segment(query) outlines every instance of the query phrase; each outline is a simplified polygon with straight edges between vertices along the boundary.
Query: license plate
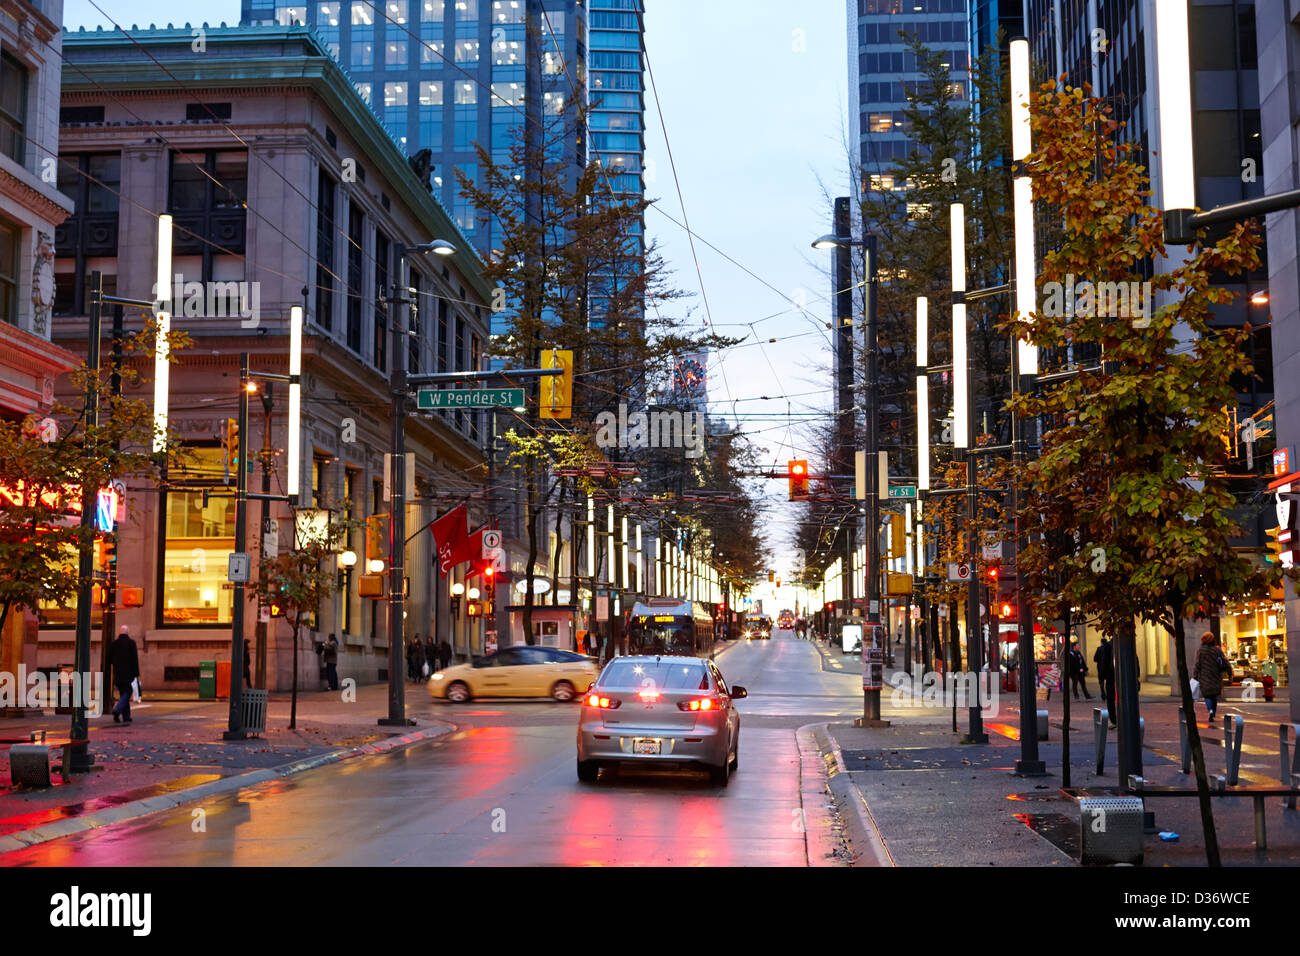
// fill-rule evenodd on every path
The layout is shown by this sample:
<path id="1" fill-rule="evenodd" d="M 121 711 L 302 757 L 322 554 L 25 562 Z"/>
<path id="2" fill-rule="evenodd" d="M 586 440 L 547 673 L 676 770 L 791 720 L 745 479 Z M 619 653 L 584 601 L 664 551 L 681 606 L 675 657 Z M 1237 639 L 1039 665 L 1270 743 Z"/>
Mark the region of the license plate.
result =
<path id="1" fill-rule="evenodd" d="M 634 738 L 634 753 L 639 754 L 660 754 L 661 750 L 661 741 L 657 739 Z"/>

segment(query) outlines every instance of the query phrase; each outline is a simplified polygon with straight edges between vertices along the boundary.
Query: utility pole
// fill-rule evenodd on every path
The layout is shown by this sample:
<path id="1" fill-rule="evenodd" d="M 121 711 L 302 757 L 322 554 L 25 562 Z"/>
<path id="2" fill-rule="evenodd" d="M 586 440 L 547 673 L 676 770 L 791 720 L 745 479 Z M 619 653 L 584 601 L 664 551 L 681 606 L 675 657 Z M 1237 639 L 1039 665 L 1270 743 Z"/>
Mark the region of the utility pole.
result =
<path id="1" fill-rule="evenodd" d="M 834 239 L 833 254 L 834 276 L 836 380 L 837 447 L 840 474 L 852 471 L 855 423 L 853 393 L 853 282 L 851 258 L 851 218 L 849 197 L 837 197 L 834 202 L 833 213 Z M 845 624 L 851 620 L 855 607 L 853 570 L 857 508 L 854 504 L 845 525 L 845 563 L 843 604 Z"/>
<path id="2" fill-rule="evenodd" d="M 230 696 L 227 731 L 223 735 L 223 740 L 242 740 L 248 738 L 243 726 L 242 700 L 243 692 L 242 665 L 244 650 L 245 594 L 247 575 L 241 575 L 233 584 Z M 240 388 L 238 418 L 238 459 L 236 471 L 236 512 L 234 549 L 236 554 L 247 555 L 247 435 L 249 402 L 248 398 L 251 381 L 249 353 L 245 352 L 240 355 Z"/>
<path id="3" fill-rule="evenodd" d="M 110 686 L 109 680 L 110 676 L 109 651 L 117 629 L 116 614 L 118 559 L 117 551 L 118 533 L 115 526 L 114 531 L 106 536 L 106 544 L 111 543 L 111 555 L 108 565 L 101 612 L 101 668 L 105 693 Z M 115 398 L 121 396 L 121 370 L 123 355 L 123 311 L 121 305 L 114 305 L 112 340 L 112 371 L 110 381 L 111 395 Z M 114 451 L 119 449 L 115 442 Z"/>
<path id="4" fill-rule="evenodd" d="M 391 327 L 391 368 L 390 375 L 391 421 L 389 479 L 390 502 L 388 609 L 389 670 L 388 716 L 379 720 L 381 726 L 407 726 L 415 722 L 405 716 L 405 691 L 403 674 L 405 599 L 404 577 L 406 484 L 405 425 L 407 387 L 407 352 L 403 307 L 408 300 L 406 263 L 407 247 L 397 242 L 393 248 L 393 266 L 396 272 L 392 295 L 388 298 Z"/>
<path id="5" fill-rule="evenodd" d="M 880 633 L 881 583 L 881 560 L 879 542 L 880 513 L 879 509 L 881 464 L 879 442 L 879 411 L 877 285 L 878 277 L 876 236 L 867 233 L 863 238 L 866 312 L 865 347 L 867 355 L 866 399 L 866 514 L 867 578 L 866 582 L 868 625 L 875 641 Z M 889 726 L 881 717 L 880 689 L 864 690 L 864 711 L 862 727 Z M 864 649 L 869 658 L 872 654 L 864 637 Z M 882 653 L 882 648 L 875 647 L 875 655 Z"/>

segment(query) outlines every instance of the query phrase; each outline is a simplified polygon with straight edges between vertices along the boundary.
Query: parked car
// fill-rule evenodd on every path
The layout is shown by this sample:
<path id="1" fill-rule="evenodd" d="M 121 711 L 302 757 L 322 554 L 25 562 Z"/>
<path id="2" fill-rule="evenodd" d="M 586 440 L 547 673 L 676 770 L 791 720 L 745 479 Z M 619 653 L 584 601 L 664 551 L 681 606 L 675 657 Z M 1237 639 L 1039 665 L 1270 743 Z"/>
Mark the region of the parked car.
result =
<path id="1" fill-rule="evenodd" d="M 507 647 L 464 664 L 437 671 L 429 678 L 428 687 L 431 697 L 447 699 L 454 703 L 462 703 L 478 697 L 551 697 L 558 701 L 569 701 L 586 691 L 598 675 L 599 669 L 595 659 L 555 648 L 516 645 Z"/>

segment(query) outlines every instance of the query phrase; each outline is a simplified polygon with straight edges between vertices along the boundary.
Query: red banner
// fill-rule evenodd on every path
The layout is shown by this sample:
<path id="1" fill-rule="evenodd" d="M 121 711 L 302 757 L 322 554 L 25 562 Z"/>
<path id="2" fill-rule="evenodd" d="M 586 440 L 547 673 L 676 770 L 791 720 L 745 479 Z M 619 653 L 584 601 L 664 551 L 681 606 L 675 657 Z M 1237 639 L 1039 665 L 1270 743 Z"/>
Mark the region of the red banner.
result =
<path id="1" fill-rule="evenodd" d="M 449 511 L 431 523 L 431 530 L 436 546 L 439 565 L 442 575 L 446 576 L 454 566 L 459 563 L 455 555 L 467 540 L 467 515 L 465 506 L 461 505 Z"/>
<path id="2" fill-rule="evenodd" d="M 454 550 L 451 557 L 451 563 L 453 567 L 467 561 L 474 562 L 482 559 L 482 546 L 483 534 L 489 528 L 485 526 L 464 537 L 461 542 Z"/>

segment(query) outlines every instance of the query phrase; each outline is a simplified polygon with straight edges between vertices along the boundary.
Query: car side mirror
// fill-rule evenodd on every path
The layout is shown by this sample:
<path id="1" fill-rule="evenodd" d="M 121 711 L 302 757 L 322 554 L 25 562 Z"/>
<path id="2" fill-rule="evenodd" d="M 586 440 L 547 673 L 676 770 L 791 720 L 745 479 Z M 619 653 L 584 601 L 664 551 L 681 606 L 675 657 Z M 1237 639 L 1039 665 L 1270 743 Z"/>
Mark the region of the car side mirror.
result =
<path id="1" fill-rule="evenodd" d="M 730 696 L 733 699 L 741 699 L 747 697 L 747 690 L 743 686 L 733 685 L 731 689 Z"/>

